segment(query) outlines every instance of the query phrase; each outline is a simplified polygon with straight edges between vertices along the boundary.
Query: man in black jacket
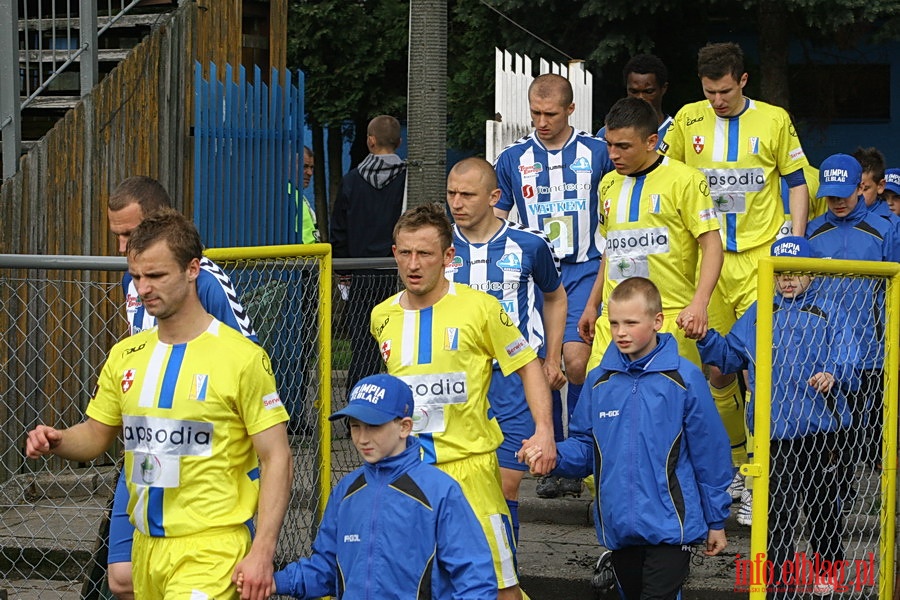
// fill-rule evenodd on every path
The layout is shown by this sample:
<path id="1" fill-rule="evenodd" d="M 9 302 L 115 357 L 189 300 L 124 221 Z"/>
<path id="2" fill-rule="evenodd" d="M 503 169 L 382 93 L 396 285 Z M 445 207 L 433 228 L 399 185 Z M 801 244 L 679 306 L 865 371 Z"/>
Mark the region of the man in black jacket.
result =
<path id="1" fill-rule="evenodd" d="M 401 142 L 401 130 L 399 120 L 388 115 L 380 115 L 370 121 L 367 128 L 367 144 L 370 154 L 344 176 L 333 210 L 331 222 L 331 239 L 334 258 L 372 258 L 392 256 L 393 228 L 404 208 L 406 184 L 406 162 L 395 153 Z M 367 328 L 368 316 L 376 304 L 396 291 L 397 279 L 392 270 L 354 270 L 349 292 L 349 306 L 352 359 L 348 373 L 347 388 L 351 388 L 362 378 L 379 372 L 381 365 L 379 350 Z"/>

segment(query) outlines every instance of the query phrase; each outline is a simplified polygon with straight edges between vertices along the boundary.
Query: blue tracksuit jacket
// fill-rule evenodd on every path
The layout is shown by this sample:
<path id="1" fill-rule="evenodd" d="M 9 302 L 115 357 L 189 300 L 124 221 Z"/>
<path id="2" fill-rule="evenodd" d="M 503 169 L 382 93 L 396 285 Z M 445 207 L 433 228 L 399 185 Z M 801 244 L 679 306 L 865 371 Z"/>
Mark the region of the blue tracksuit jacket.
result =
<path id="1" fill-rule="evenodd" d="M 658 346 L 645 357 L 631 363 L 613 343 L 607 349 L 599 365 L 589 373 L 570 424 L 570 437 L 557 445 L 558 465 L 553 474 L 568 477 L 584 477 L 593 470 L 597 498 L 595 521 L 599 543 L 612 550 L 638 545 L 691 544 L 705 539 L 710 529 L 721 529 L 733 502 L 726 490 L 733 476 L 729 441 L 701 370 L 679 355 L 676 340 L 669 334 L 658 334 Z"/>
<path id="2" fill-rule="evenodd" d="M 421 446 L 417 438 L 410 437 L 405 452 L 372 464 L 368 463 L 344 477 L 332 491 L 309 558 L 302 558 L 275 573 L 277 594 L 291 595 L 301 599 L 331 596 L 345 600 L 439 600 L 497 600 L 497 582 L 491 554 L 482 528 L 456 481 L 432 465 L 420 462 Z"/>
<path id="3" fill-rule="evenodd" d="M 839 343 L 841 329 L 833 319 L 844 319 L 834 304 L 818 296 L 818 286 L 815 280 L 805 292 L 792 299 L 777 295 L 773 309 L 771 438 L 776 439 L 792 439 L 817 433 L 832 432 L 850 425 L 851 417 L 843 389 L 847 388 L 853 375 L 853 350 L 843 343 Z M 725 373 L 734 373 L 748 368 L 750 387 L 754 392 L 747 410 L 748 424 L 752 432 L 755 404 L 757 302 L 737 320 L 726 337 L 711 329 L 697 345 L 703 363 L 717 366 Z M 819 372 L 832 373 L 838 383 L 828 395 L 818 392 L 807 383 L 810 377 Z"/>

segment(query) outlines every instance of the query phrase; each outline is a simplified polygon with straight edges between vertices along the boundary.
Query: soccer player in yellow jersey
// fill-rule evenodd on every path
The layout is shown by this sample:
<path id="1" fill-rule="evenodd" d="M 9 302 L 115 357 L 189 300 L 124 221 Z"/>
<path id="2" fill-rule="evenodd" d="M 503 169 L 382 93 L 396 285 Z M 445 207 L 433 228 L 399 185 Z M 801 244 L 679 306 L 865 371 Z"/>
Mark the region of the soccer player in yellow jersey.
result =
<path id="1" fill-rule="evenodd" d="M 598 364 L 611 341 L 606 303 L 598 320 L 597 309 L 603 299 L 607 299 L 620 281 L 636 276 L 642 276 L 654 282 L 662 293 L 663 331 L 673 333 L 679 345 L 679 352 L 699 367 L 701 363 L 695 344 L 687 339 L 675 323 L 684 323 L 688 330 L 705 332 L 707 327 L 707 307 L 720 273 L 723 253 L 718 232 L 719 224 L 704 176 L 701 172 L 657 153 L 657 121 L 652 106 L 638 98 L 624 98 L 615 103 L 606 117 L 606 142 L 616 171 L 605 175 L 601 182 L 599 198 L 604 210 L 599 232 L 608 240 L 598 276 L 578 327 L 585 340 L 593 342 L 589 370 Z M 699 260 L 699 276 L 696 266 Z"/>
<path id="2" fill-rule="evenodd" d="M 678 113 L 660 149 L 666 155 L 702 170 L 706 174 L 715 206 L 720 215 L 722 241 L 725 252 L 723 267 L 712 302 L 711 327 L 725 333 L 756 299 L 756 272 L 758 259 L 767 254 L 785 220 L 785 213 L 780 196 L 780 177 L 784 177 L 788 187 L 792 235 L 803 237 L 808 219 L 809 195 L 803 171 L 808 162 L 789 116 L 782 108 L 745 97 L 743 91 L 748 79 L 740 46 L 733 43 L 716 43 L 701 48 L 698 54 L 698 74 L 706 100 L 686 105 Z M 713 396 L 731 438 L 735 466 L 747 461 L 746 449 L 736 433 L 743 422 L 744 400 L 736 376 L 723 376 L 718 369 L 711 367 L 710 374 Z M 737 496 L 741 488 L 736 478 L 732 493 Z"/>
<path id="3" fill-rule="evenodd" d="M 432 463 L 458 481 L 478 517 L 492 551 L 500 600 L 523 598 L 515 569 L 514 550 L 509 513 L 501 488 L 497 451 L 503 436 L 486 397 L 494 359 L 506 376 L 515 371 L 521 378 L 527 402 L 535 423 L 535 434 L 523 443 L 523 447 L 541 447 L 544 459 L 534 472 L 549 471 L 556 455 L 551 414 L 550 388 L 538 357 L 494 296 L 447 280 L 444 273 L 454 257 L 451 226 L 442 205 L 432 204 L 413 208 L 402 215 L 395 226 L 393 252 L 405 290 L 374 307 L 371 317 L 371 332 L 378 342 L 388 372 L 407 382 L 414 395 L 413 433 L 419 436 L 426 462 Z"/>
<path id="4" fill-rule="evenodd" d="M 261 600 L 272 594 L 273 555 L 289 498 L 293 464 L 285 427 L 288 417 L 277 392 L 266 351 L 208 314 L 198 299 L 196 284 L 202 248 L 197 230 L 181 213 L 166 209 L 144 220 L 132 233 L 127 245 L 128 268 L 146 310 L 156 317 L 158 325 L 113 345 L 99 378 L 97 395 L 89 402 L 86 421 L 62 431 L 41 424 L 27 434 L 26 453 L 29 459 L 51 454 L 75 461 L 88 461 L 102 454 L 122 431 L 125 447 L 125 470 L 129 491 L 128 511 L 136 530 L 132 552 L 135 596 L 144 600 L 180 598 L 196 600 L 239 598 L 234 582 L 240 575 L 245 583 L 242 598 Z M 249 524 L 257 509 L 256 534 L 252 535 Z"/>

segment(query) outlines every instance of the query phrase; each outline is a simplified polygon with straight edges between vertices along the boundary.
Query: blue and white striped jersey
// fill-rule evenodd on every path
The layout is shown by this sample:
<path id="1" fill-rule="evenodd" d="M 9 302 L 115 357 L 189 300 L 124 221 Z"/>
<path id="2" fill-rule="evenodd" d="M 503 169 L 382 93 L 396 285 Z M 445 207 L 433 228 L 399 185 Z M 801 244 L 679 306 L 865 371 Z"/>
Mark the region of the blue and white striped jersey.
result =
<path id="1" fill-rule="evenodd" d="M 571 137 L 560 150 L 547 150 L 535 132 L 514 142 L 501 153 L 495 165 L 499 186 L 502 192 L 497 208 L 510 212 L 510 219 L 544 232 L 552 243 L 556 254 L 564 263 L 579 263 L 599 258 L 604 248 L 605 242 L 598 230 L 600 215 L 598 200 L 599 182 L 603 175 L 613 169 L 604 141 L 594 137 L 586 132 L 573 129 Z"/>
<path id="2" fill-rule="evenodd" d="M 454 224 L 453 231 L 453 243 L 457 253 L 445 271 L 446 279 L 463 284 L 495 296 L 533 349 L 539 350 L 544 342 L 544 329 L 541 314 L 542 299 L 541 292 L 554 292 L 561 284 L 560 263 L 544 233 L 501 219 L 502 226 L 487 243 L 471 244 Z"/>

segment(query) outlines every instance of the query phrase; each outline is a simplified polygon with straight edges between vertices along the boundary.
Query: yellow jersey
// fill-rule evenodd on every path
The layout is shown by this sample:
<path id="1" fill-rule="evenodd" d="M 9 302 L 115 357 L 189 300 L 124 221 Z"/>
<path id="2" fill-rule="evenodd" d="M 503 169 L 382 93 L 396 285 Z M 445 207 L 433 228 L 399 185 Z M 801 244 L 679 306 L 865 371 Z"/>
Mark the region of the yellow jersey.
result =
<path id="1" fill-rule="evenodd" d="M 704 233 L 719 230 L 719 223 L 706 180 L 700 171 L 668 157 L 661 157 L 649 170 L 632 175 L 620 175 L 614 171 L 606 174 L 601 181 L 600 196 L 605 217 L 601 220 L 600 233 L 606 238 L 604 299 L 608 298 L 619 282 L 630 277 L 639 276 L 652 280 L 661 292 L 663 310 L 683 309 L 690 303 L 696 290 L 696 273 L 700 255 L 697 238 Z"/>
<path id="2" fill-rule="evenodd" d="M 156 326 L 127 338 L 113 347 L 100 374 L 97 393 L 87 408 L 87 416 L 101 423 L 122 428 L 125 451 L 125 472 L 129 493 L 128 515 L 136 528 L 147 536 L 174 537 L 199 533 L 215 527 L 238 525 L 249 521 L 257 510 L 259 487 L 259 464 L 250 437 L 289 419 L 278 394 L 267 352 L 233 329 L 214 319 L 207 331 L 188 343 L 172 345 L 160 342 Z"/>
<path id="3" fill-rule="evenodd" d="M 747 98 L 745 109 L 737 116 L 725 118 L 718 117 L 707 100 L 686 105 L 677 113 L 660 149 L 662 153 L 703 171 L 709 183 L 713 201 L 720 217 L 723 246 L 726 251 L 740 252 L 771 244 L 785 221 L 785 213 L 782 205 L 780 176 L 787 175 L 807 166 L 808 162 L 796 132 L 786 111 L 782 108 Z"/>
<path id="4" fill-rule="evenodd" d="M 431 307 L 418 310 L 407 310 L 401 307 L 400 300 L 405 291 L 388 298 L 372 310 L 370 331 L 377 341 L 389 373 L 403 379 L 412 390 L 415 401 L 413 432 L 418 435 L 424 449 L 424 461 L 431 463 L 446 463 L 479 454 L 494 452 L 504 438 L 487 399 L 493 360 L 497 360 L 504 374 L 509 375 L 536 358 L 536 354 L 496 298 L 462 284 L 449 282 L 449 292 Z"/>

